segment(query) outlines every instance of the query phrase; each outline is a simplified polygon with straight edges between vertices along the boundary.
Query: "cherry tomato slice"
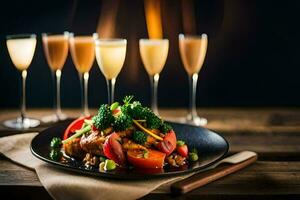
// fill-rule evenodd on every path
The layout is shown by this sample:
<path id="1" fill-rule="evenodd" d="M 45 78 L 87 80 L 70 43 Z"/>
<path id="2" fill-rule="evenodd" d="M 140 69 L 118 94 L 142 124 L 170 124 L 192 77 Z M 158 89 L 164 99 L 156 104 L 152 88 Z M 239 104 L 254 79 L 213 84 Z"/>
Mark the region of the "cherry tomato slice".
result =
<path id="1" fill-rule="evenodd" d="M 188 156 L 188 148 L 186 144 L 185 144 L 181 146 L 177 145 L 177 151 L 181 156 L 186 157 Z"/>
<path id="2" fill-rule="evenodd" d="M 122 145 L 119 142 L 121 139 L 118 134 L 115 133 L 115 132 L 108 136 L 103 146 L 103 152 L 106 157 L 114 161 L 120 165 L 124 165 L 126 162 L 126 158 L 124 153 L 122 149 Z"/>
<path id="3" fill-rule="evenodd" d="M 89 117 L 81 117 L 76 119 L 66 128 L 63 136 L 63 140 L 67 139 L 68 138 L 76 132 L 74 131 L 81 129 L 81 128 L 83 124 L 85 119 L 91 119 L 91 116 L 87 116 Z"/>
<path id="4" fill-rule="evenodd" d="M 160 143 L 158 143 L 158 146 L 157 146 L 159 150 L 165 153 L 166 153 L 167 156 L 171 154 L 175 149 L 176 147 L 176 143 L 177 141 L 175 132 L 172 130 L 168 132 Z"/>
<path id="5" fill-rule="evenodd" d="M 163 168 L 164 161 L 166 154 L 159 151 L 148 149 L 147 152 L 148 150 L 147 156 L 144 156 L 144 152 L 140 150 L 133 150 L 127 151 L 127 156 L 128 162 L 134 166 L 134 167 L 139 168 L 153 169 L 154 168 Z"/>

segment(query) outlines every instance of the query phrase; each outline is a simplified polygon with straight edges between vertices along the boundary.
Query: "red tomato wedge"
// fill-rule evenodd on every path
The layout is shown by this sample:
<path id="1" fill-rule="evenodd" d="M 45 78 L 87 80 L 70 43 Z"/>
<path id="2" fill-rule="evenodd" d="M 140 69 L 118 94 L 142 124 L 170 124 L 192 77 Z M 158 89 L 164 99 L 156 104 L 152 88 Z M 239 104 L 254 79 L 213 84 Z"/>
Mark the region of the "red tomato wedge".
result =
<path id="1" fill-rule="evenodd" d="M 91 119 L 91 116 L 87 117 L 81 117 L 74 120 L 66 129 L 63 136 L 63 140 L 67 139 L 68 138 L 76 132 L 74 131 L 81 129 L 81 128 L 83 124 L 85 119 Z"/>
<path id="2" fill-rule="evenodd" d="M 154 168 L 163 168 L 164 162 L 164 161 L 166 154 L 159 151 L 148 149 L 148 151 L 147 156 L 144 156 L 144 152 L 140 150 L 131 150 L 127 152 L 127 156 L 128 162 L 134 166 L 134 167 L 139 168 L 153 169 Z"/>
<path id="3" fill-rule="evenodd" d="M 103 152 L 106 157 L 114 161 L 120 165 L 124 165 L 126 162 L 126 158 L 124 153 L 122 149 L 122 145 L 119 142 L 121 139 L 118 134 L 117 134 L 114 132 L 108 136 L 103 146 Z"/>
<path id="4" fill-rule="evenodd" d="M 175 149 L 176 147 L 176 143 L 177 141 L 175 132 L 172 129 L 171 131 L 167 133 L 163 139 L 163 141 L 159 142 L 157 147 L 158 147 L 159 150 L 165 153 L 166 153 L 167 156 L 171 154 Z"/>
<path id="5" fill-rule="evenodd" d="M 120 112 L 121 114 L 121 109 L 119 108 L 117 108 L 113 110 L 112 109 L 112 113 L 114 116 L 119 114 Z"/>

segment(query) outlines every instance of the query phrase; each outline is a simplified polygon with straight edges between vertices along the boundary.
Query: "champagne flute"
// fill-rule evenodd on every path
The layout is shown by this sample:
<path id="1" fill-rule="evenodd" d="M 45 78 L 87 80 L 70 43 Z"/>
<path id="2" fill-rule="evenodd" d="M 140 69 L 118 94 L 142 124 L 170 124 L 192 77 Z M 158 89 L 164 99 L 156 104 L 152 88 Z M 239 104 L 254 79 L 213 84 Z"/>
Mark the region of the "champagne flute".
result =
<path id="1" fill-rule="evenodd" d="M 159 75 L 163 68 L 165 64 L 167 58 L 169 46 L 169 40 L 167 39 L 140 39 L 139 42 L 139 47 L 142 60 L 142 61 L 149 76 L 151 87 L 151 108 L 155 114 L 158 114 L 157 99 L 157 90 L 159 79 Z"/>
<path id="2" fill-rule="evenodd" d="M 187 36 L 183 34 L 179 34 L 179 46 L 181 58 L 185 69 L 188 75 L 189 79 L 189 112 L 187 118 L 187 122 L 191 123 L 195 125 L 199 125 L 203 126 L 207 124 L 207 119 L 199 117 L 196 110 L 196 90 L 198 78 L 198 74 L 204 62 L 207 50 L 208 41 L 208 37 L 205 33 L 198 36 Z"/>
<path id="3" fill-rule="evenodd" d="M 16 119 L 8 120 L 4 122 L 4 125 L 11 128 L 20 129 L 25 129 L 33 127 L 37 127 L 40 123 L 40 121 L 35 119 L 27 118 L 26 115 L 26 84 L 27 70 L 32 61 L 36 46 L 37 41 L 35 34 L 26 34 L 22 35 L 10 35 L 6 37 L 6 42 L 9 54 L 12 61 L 16 68 L 21 72 L 22 80 L 22 84 L 21 107 L 21 116 Z"/>
<path id="4" fill-rule="evenodd" d="M 44 117 L 45 121 L 55 121 L 62 120 L 66 119 L 66 115 L 62 113 L 61 109 L 60 94 L 60 89 L 61 71 L 63 67 L 67 57 L 68 53 L 68 43 L 69 33 L 67 32 L 62 33 L 64 34 L 53 34 L 43 33 L 42 36 L 44 51 L 46 58 L 47 62 L 50 67 L 54 81 L 54 85 L 55 83 L 55 78 L 56 80 L 56 97 L 54 94 L 54 106 L 56 110 L 55 114 L 56 115 L 48 117 Z"/>
<path id="5" fill-rule="evenodd" d="M 95 56 L 95 46 L 94 41 L 97 37 L 96 33 L 90 36 L 87 35 L 83 36 L 74 36 L 74 33 L 70 33 L 69 41 L 71 56 L 74 64 L 78 72 L 80 81 L 81 82 L 82 96 L 81 95 L 82 99 L 81 98 L 82 104 L 82 115 L 87 116 L 91 115 L 90 114 L 88 108 L 88 86 L 89 72 L 94 62 Z"/>
<path id="6" fill-rule="evenodd" d="M 112 104 L 114 101 L 114 91 L 116 80 L 117 77 L 121 70 L 125 60 L 126 52 L 127 40 L 125 39 L 97 39 L 95 40 L 96 48 L 95 46 L 96 59 L 99 67 L 104 76 L 105 76 L 107 84 L 108 96 L 108 104 Z"/>

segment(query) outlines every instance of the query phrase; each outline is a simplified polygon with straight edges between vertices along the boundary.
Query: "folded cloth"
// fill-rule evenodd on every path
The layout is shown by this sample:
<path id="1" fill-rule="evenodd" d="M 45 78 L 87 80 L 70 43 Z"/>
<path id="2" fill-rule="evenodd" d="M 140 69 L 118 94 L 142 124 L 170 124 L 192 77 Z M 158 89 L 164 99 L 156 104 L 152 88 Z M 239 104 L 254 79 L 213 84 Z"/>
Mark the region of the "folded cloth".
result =
<path id="1" fill-rule="evenodd" d="M 82 199 L 104 200 L 117 199 L 127 200 L 140 198 L 157 189 L 161 192 L 168 192 L 169 186 L 170 183 L 192 175 L 192 174 L 167 178 L 154 179 L 136 180 L 117 180 L 105 178 L 87 176 L 73 172 L 56 168 L 34 157 L 30 151 L 30 142 L 37 133 L 27 133 L 25 134 L 21 134 L 0 138 L 0 152 L 8 158 L 15 162 L 27 167 L 35 170 L 41 183 L 53 198 L 58 200 L 67 199 L 77 200 Z"/>

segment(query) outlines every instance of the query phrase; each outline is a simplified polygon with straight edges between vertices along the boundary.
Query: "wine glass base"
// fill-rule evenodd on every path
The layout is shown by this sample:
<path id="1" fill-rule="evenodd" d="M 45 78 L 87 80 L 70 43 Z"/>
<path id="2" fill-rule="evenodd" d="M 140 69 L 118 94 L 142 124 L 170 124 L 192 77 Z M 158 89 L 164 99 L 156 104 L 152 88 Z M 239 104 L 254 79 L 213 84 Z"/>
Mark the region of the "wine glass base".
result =
<path id="1" fill-rule="evenodd" d="M 178 123 L 185 124 L 189 124 L 199 126 L 203 126 L 207 125 L 207 119 L 203 118 L 197 116 L 192 119 L 190 118 L 192 117 L 189 116 L 185 117 L 165 117 L 164 119 L 168 121 Z"/>
<path id="2" fill-rule="evenodd" d="M 20 118 L 16 118 L 18 119 L 15 119 L 4 121 L 4 126 L 15 129 L 26 129 L 36 127 L 40 125 L 40 121 L 35 119 L 28 118 L 24 118 L 23 120 Z"/>
<path id="3" fill-rule="evenodd" d="M 187 123 L 198 126 L 204 126 L 208 124 L 206 123 L 208 123 L 206 118 L 203 118 L 198 116 L 194 116 L 188 115 L 186 119 L 186 123 Z"/>
<path id="4" fill-rule="evenodd" d="M 41 120 L 43 123 L 53 123 L 67 119 L 67 116 L 63 113 L 59 113 L 61 114 L 54 114 L 42 117 Z"/>
<path id="5" fill-rule="evenodd" d="M 163 118 L 165 119 L 164 120 L 171 122 L 179 123 L 183 124 L 186 123 L 187 119 L 186 121 L 186 117 L 173 117 L 167 116 Z"/>

